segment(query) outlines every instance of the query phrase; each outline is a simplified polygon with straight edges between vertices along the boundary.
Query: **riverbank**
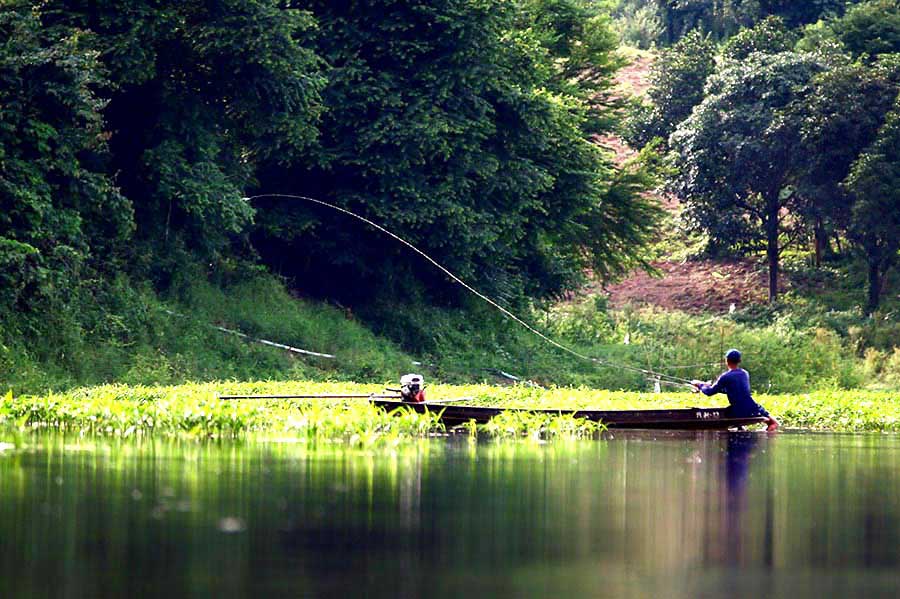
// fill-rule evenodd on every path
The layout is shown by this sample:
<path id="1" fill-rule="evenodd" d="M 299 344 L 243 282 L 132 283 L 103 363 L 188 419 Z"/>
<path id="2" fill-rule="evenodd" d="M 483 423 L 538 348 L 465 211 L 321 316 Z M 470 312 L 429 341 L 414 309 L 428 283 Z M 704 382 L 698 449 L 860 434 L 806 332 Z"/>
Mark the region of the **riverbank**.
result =
<path id="1" fill-rule="evenodd" d="M 54 428 L 79 433 L 129 437 L 148 434 L 202 438 L 256 435 L 307 442 L 336 442 L 362 446 L 384 444 L 448 433 L 434 415 L 405 414 L 393 417 L 369 405 L 364 399 L 278 400 L 220 400 L 219 394 L 364 394 L 381 392 L 385 385 L 297 381 L 293 382 L 231 382 L 157 386 L 108 385 L 37 396 L 5 396 L 0 403 L 0 421 L 23 432 L 36 428 Z M 474 404 L 553 409 L 589 408 L 605 410 L 650 409 L 724 405 L 725 397 L 707 398 L 689 393 L 647 393 L 568 387 L 544 389 L 525 386 L 502 387 L 486 385 L 435 385 L 428 387 L 429 399 L 467 398 Z M 779 418 L 784 427 L 818 431 L 857 432 L 900 432 L 900 393 L 838 390 L 786 395 L 757 395 L 758 401 Z M 595 424 L 566 417 L 501 417 L 484 426 L 465 428 L 472 437 L 590 438 L 600 430 Z"/>
<path id="2" fill-rule="evenodd" d="M 133 385 L 175 385 L 190 381 L 249 380 L 385 381 L 410 371 L 421 371 L 429 381 L 462 384 L 478 382 L 505 383 L 501 371 L 539 384 L 644 391 L 654 387 L 642 374 L 619 368 L 604 368 L 561 352 L 484 304 L 474 302 L 458 308 L 393 303 L 361 312 L 292 296 L 284 283 L 267 274 L 220 287 L 199 277 L 184 277 L 166 297 L 123 279 L 95 301 L 67 313 L 0 315 L 0 393 L 36 394 L 114 383 Z M 729 346 L 742 349 L 755 389 L 779 393 L 800 393 L 824 388 L 900 390 L 900 349 L 894 347 L 900 332 L 896 311 L 872 319 L 847 306 L 801 301 L 718 314 L 693 314 L 650 307 L 611 309 L 604 295 L 575 298 L 552 306 L 523 308 L 522 317 L 550 336 L 584 354 L 688 378 L 710 379 L 722 372 L 721 356 Z M 223 329 L 333 357 L 294 353 L 227 332 Z"/>

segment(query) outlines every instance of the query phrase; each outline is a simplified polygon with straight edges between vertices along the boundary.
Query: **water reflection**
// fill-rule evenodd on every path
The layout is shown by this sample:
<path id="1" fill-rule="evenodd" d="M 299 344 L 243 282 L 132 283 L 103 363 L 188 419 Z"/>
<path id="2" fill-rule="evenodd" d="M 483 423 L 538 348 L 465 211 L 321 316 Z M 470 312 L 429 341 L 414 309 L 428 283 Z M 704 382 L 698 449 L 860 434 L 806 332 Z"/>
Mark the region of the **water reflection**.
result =
<path id="1" fill-rule="evenodd" d="M 813 597 L 835 590 L 849 596 L 890 596 L 900 590 L 895 573 L 900 560 L 900 441 L 890 436 L 617 433 L 602 441 L 545 445 L 437 440 L 373 452 L 285 443 L 209 443 L 86 441 L 51 435 L 28 440 L 30 449 L 0 451 L 0 596 L 297 596 L 456 596 L 460 595 L 682 597 L 742 595 Z"/>
<path id="2" fill-rule="evenodd" d="M 725 473 L 724 523 L 721 527 L 724 537 L 724 564 L 741 564 L 743 544 L 743 522 L 747 508 L 747 486 L 751 460 L 759 442 L 759 433 L 736 432 L 725 434 L 725 450 L 723 454 Z M 768 508 L 765 513 L 765 522 L 770 521 Z M 767 496 L 766 508 L 770 507 Z"/>

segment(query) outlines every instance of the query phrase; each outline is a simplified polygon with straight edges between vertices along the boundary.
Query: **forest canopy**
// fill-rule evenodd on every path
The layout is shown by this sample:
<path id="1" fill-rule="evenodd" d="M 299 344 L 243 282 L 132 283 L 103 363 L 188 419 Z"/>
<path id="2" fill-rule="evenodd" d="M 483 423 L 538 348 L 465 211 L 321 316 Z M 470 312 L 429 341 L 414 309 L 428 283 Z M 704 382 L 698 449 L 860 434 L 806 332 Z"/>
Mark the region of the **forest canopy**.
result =
<path id="1" fill-rule="evenodd" d="M 832 251 L 833 244 L 846 240 L 866 264 L 868 280 L 867 312 L 878 309 L 884 277 L 897 261 L 896 241 L 900 236 L 895 216 L 900 207 L 890 187 L 898 153 L 886 151 L 894 137 L 896 104 L 900 87 L 900 36 L 900 4 L 893 0 L 872 0 L 829 12 L 822 20 L 798 29 L 787 16 L 769 16 L 717 45 L 710 34 L 694 30 L 663 51 L 654 65 L 646 102 L 635 106 L 625 129 L 626 136 L 636 148 L 653 143 L 666 147 L 674 172 L 668 187 L 683 204 L 689 226 L 708 235 L 710 251 L 735 255 L 764 249 L 768 258 L 770 301 L 779 295 L 778 280 L 782 254 L 803 239 L 814 238 L 817 262 Z"/>
<path id="2" fill-rule="evenodd" d="M 284 2 L 273 0 L 91 2 L 4 2 L 0 16 L 0 105 L 4 106 L 0 126 L 0 258 L 5 289 L 0 310 L 33 310 L 56 290 L 62 303 L 81 280 L 126 274 L 164 288 L 181 263 L 202 260 L 212 277 L 257 264 L 288 277 L 300 292 L 361 302 L 383 293 L 410 293 L 407 281 L 424 265 L 401 247 L 346 218 L 301 202 L 247 197 L 272 192 L 306 195 L 347 208 L 391 228 L 472 282 L 511 301 L 556 296 L 577 284 L 588 269 L 611 278 L 641 263 L 641 251 L 658 211 L 640 195 L 649 175 L 639 166 L 620 169 L 593 139 L 611 130 L 618 104 L 609 92 L 620 61 L 614 53 L 618 43 L 605 13 L 578 0 L 461 0 L 402 2 Z M 424 275 L 432 301 L 446 294 L 445 281 L 429 272 Z"/>
<path id="3" fill-rule="evenodd" d="M 383 224 L 485 292 L 516 311 L 568 297 L 591 277 L 603 285 L 662 258 L 767 261 L 770 299 L 780 298 L 779 273 L 791 276 L 787 301 L 746 309 L 793 312 L 801 290 L 793 276 L 838 277 L 853 289 L 836 299 L 858 325 L 839 325 L 842 337 L 866 331 L 851 351 L 893 347 L 894 330 L 880 325 L 892 317 L 898 251 L 897 142 L 900 81 L 900 4 L 895 0 L 785 2 L 761 0 L 367 0 L 340 2 L 317 0 L 134 0 L 0 1 L 0 369 L 47 387 L 56 381 L 167 380 L 252 371 L 271 358 L 272 373 L 305 366 L 210 342 L 202 331 L 212 322 L 276 338 L 288 334 L 285 313 L 332 304 L 335 318 L 385 335 L 416 353 L 463 348 L 476 336 L 484 352 L 503 354 L 502 323 L 474 313 L 456 285 L 400 244 L 347 215 L 282 194 L 313 197 Z M 293 343 L 332 336 L 330 325 L 296 316 Z M 371 377 L 371 366 L 351 360 L 353 376 Z M 859 312 L 863 277 L 868 281 L 867 317 Z M 658 207 L 662 182 L 678 201 Z M 553 310 L 530 313 L 552 328 Z M 596 313 L 606 311 L 604 294 L 597 294 Z M 278 297 L 285 312 L 263 302 Z M 820 300 L 817 290 L 799 302 Z"/>

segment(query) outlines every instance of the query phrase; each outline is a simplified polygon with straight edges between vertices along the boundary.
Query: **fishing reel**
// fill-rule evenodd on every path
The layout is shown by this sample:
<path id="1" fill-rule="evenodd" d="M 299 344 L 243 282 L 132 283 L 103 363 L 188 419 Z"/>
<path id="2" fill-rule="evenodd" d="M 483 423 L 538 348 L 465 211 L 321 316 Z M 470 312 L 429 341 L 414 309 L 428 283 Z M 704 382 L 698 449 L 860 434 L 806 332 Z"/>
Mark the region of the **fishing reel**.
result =
<path id="1" fill-rule="evenodd" d="M 401 385 L 400 392 L 402 401 L 407 402 L 420 403 L 425 401 L 424 380 L 424 376 L 417 374 L 406 374 L 400 378 Z"/>

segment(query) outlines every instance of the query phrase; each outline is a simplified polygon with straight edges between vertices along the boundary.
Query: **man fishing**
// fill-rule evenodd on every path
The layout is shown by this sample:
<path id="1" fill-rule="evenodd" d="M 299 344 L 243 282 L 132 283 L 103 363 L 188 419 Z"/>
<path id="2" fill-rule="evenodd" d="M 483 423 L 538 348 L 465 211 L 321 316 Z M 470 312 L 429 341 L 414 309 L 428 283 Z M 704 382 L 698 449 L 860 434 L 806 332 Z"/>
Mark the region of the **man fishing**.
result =
<path id="1" fill-rule="evenodd" d="M 720 376 L 713 386 L 698 380 L 691 381 L 698 391 L 710 396 L 720 393 L 726 393 L 730 404 L 726 411 L 729 417 L 738 418 L 760 416 L 767 418 L 767 431 L 775 431 L 779 425 L 778 421 L 769 414 L 767 410 L 753 400 L 750 389 L 749 374 L 744 369 L 740 368 L 741 352 L 736 349 L 732 349 L 727 352 L 725 357 L 728 370 Z"/>

